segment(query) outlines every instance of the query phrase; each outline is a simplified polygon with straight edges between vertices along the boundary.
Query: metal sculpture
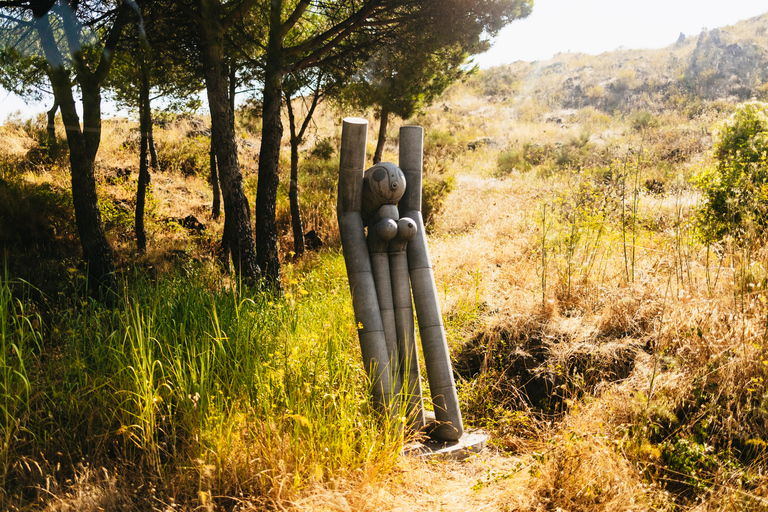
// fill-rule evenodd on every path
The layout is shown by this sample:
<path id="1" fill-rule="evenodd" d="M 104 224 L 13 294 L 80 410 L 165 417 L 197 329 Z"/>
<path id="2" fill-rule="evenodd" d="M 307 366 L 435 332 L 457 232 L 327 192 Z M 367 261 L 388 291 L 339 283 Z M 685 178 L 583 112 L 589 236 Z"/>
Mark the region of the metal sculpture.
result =
<path id="1" fill-rule="evenodd" d="M 364 363 L 371 380 L 374 405 L 383 410 L 395 410 L 400 396 L 408 397 L 405 406 L 407 422 L 411 429 L 426 432 L 430 438 L 440 441 L 458 441 L 463 434 L 463 425 L 421 212 L 423 157 L 423 128 L 416 126 L 403 126 L 400 131 L 400 152 L 399 167 L 391 163 L 380 163 L 364 171 L 368 121 L 358 118 L 347 118 L 343 121 L 337 212 L 342 243 Z M 424 411 L 412 303 L 415 307 L 435 417 L 430 419 Z"/>

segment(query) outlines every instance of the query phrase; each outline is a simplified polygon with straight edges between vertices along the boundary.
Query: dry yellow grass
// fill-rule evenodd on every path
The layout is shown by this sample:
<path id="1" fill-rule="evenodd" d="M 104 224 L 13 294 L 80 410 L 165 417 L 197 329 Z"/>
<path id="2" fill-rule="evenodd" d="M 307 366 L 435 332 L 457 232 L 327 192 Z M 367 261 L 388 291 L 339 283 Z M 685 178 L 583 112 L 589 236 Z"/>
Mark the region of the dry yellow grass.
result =
<path id="1" fill-rule="evenodd" d="M 738 409 L 750 393 L 759 393 L 766 327 L 762 285 L 764 248 L 747 254 L 726 246 L 705 248 L 694 235 L 692 221 L 700 195 L 681 180 L 674 191 L 658 197 L 639 190 L 636 209 L 639 226 L 635 235 L 607 226 L 601 240 L 577 246 L 569 257 L 545 240 L 548 261 L 542 263 L 542 206 L 547 205 L 553 231 L 564 229 L 554 197 L 564 190 L 575 194 L 574 184 L 562 178 L 543 179 L 532 173 L 514 173 L 500 180 L 481 166 L 458 166 L 456 186 L 435 224 L 431 247 L 444 313 L 451 318 L 471 304 L 482 304 L 481 322 L 471 325 L 465 337 L 482 330 L 536 328 L 559 342 L 549 347 L 552 363 L 566 365 L 579 353 L 609 360 L 631 343 L 639 348 L 631 374 L 621 382 L 600 384 L 585 402 L 566 400 L 566 415 L 547 432 L 540 432 L 542 447 L 524 443 L 518 457 L 535 457 L 549 449 L 533 478 L 516 477 L 493 483 L 502 493 L 485 497 L 491 510 L 656 510 L 676 507 L 674 497 L 662 488 L 675 478 L 664 472 L 660 453 L 623 428 L 646 418 L 650 425 L 675 411 L 701 389 L 702 368 L 715 367 L 710 376 L 721 393 L 733 393 L 724 405 L 731 410 L 718 434 L 723 439 L 739 436 Z M 730 476 L 711 483 L 698 510 L 767 505 L 756 491 L 745 490 Z M 574 274 L 566 295 L 564 279 L 566 266 L 573 264 Z M 753 276 L 746 291 L 739 288 L 740 272 Z M 594 261 L 591 272 L 580 264 L 591 257 Z M 530 125 L 517 133 L 536 132 L 541 129 Z M 686 175 L 696 171 L 688 164 L 683 164 Z M 682 429 L 697 428 L 695 418 L 692 425 L 680 424 Z M 482 155 L 491 161 L 492 150 Z"/>

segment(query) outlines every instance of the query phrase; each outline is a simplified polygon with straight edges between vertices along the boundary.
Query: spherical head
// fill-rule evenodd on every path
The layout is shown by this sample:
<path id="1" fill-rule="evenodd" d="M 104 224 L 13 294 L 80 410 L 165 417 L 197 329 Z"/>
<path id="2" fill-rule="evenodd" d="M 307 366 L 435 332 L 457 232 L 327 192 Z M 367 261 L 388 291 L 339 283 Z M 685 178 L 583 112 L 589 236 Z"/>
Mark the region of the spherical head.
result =
<path id="1" fill-rule="evenodd" d="M 391 163 L 384 162 L 376 165 L 365 171 L 364 176 L 364 200 L 369 199 L 381 205 L 386 204 L 397 204 L 404 194 L 406 185 L 404 174 L 399 167 Z"/>
<path id="2" fill-rule="evenodd" d="M 363 220 L 366 225 L 382 205 L 396 205 L 403 196 L 406 187 L 405 176 L 399 167 L 391 163 L 384 162 L 375 165 L 364 172 L 363 185 L 362 208 L 361 212 Z"/>

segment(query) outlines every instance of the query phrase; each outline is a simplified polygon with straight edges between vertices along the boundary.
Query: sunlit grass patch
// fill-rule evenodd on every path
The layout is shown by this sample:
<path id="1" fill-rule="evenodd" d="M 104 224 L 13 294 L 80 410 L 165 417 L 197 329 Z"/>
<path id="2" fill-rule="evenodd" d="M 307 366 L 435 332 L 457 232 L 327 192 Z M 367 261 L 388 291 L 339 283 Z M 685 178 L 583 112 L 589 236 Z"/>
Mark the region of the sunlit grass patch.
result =
<path id="1" fill-rule="evenodd" d="M 12 460 L 21 456 L 34 459 L 41 451 L 54 460 L 56 451 L 77 449 L 89 454 L 91 464 L 137 464 L 158 479 L 162 488 L 193 501 L 244 493 L 256 500 L 287 501 L 310 484 L 358 478 L 361 472 L 371 478 L 392 465 L 402 440 L 390 434 L 368 402 L 366 378 L 361 366 L 341 256 L 329 252 L 310 268 L 286 268 L 286 298 L 278 300 L 256 290 L 237 291 L 193 270 L 150 280 L 138 273 L 127 282 L 121 306 L 111 311 L 91 300 L 63 316 L 50 327 L 60 358 L 37 361 L 36 372 L 22 372 L 14 361 L 23 361 L 8 341 L 6 372 L 12 396 L 25 397 L 21 402 L 8 403 L 4 434 L 27 439 L 22 443 L 4 443 L 3 453 Z M 17 468 L 8 476 L 21 489 L 36 479 Z M 15 318 L 14 302 L 2 300 L 3 314 Z M 28 418 L 21 434 L 14 419 Z M 30 321 L 22 316 L 18 325 L 21 330 Z M 51 418 L 38 417 L 49 410 Z M 61 397 L 48 402 L 43 397 Z M 199 490 L 209 498 L 194 495 Z"/>

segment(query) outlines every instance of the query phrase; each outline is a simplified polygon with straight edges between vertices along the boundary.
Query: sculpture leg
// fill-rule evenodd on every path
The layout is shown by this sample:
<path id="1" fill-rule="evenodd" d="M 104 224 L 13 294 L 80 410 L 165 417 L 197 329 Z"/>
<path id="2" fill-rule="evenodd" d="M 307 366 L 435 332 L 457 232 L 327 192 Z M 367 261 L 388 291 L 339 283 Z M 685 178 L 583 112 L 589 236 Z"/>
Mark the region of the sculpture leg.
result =
<path id="1" fill-rule="evenodd" d="M 418 353 L 416 345 L 415 329 L 406 249 L 408 241 L 412 239 L 416 231 L 416 224 L 412 219 L 405 218 L 398 220 L 398 234 L 389 244 L 389 264 L 391 276 L 395 320 L 397 327 L 397 343 L 400 356 L 400 370 L 402 382 L 406 387 L 406 415 L 410 429 L 419 431 L 424 427 L 426 422 L 424 413 Z"/>
<path id="2" fill-rule="evenodd" d="M 407 251 L 410 276 L 427 372 L 437 421 L 429 434 L 433 438 L 444 441 L 456 441 L 463 435 L 463 423 L 456 390 L 447 342 L 440 310 L 433 272 L 429 255 L 421 210 L 423 150 L 423 128 L 415 126 L 405 126 L 400 129 L 400 167 L 405 175 L 407 187 L 399 206 L 401 216 L 411 218 L 416 222 L 417 233 L 408 244 Z"/>
<path id="3" fill-rule="evenodd" d="M 395 220 L 399 214 L 395 205 L 383 205 L 371 222 L 368 229 L 367 241 L 373 275 L 387 347 L 388 356 L 387 360 L 392 376 L 394 388 L 393 393 L 398 396 L 401 391 L 401 376 L 398 370 L 399 362 L 397 336 L 397 331 L 390 276 L 390 265 L 388 255 L 388 242 L 397 235 L 397 224 Z"/>
<path id="4" fill-rule="evenodd" d="M 372 392 L 374 404 L 382 410 L 388 409 L 392 401 L 393 384 L 385 337 L 366 240 L 361 214 L 363 179 L 367 131 L 367 120 L 347 117 L 343 122 L 340 162 L 337 210 L 341 239 L 348 276 L 364 364 L 372 383 Z"/>

